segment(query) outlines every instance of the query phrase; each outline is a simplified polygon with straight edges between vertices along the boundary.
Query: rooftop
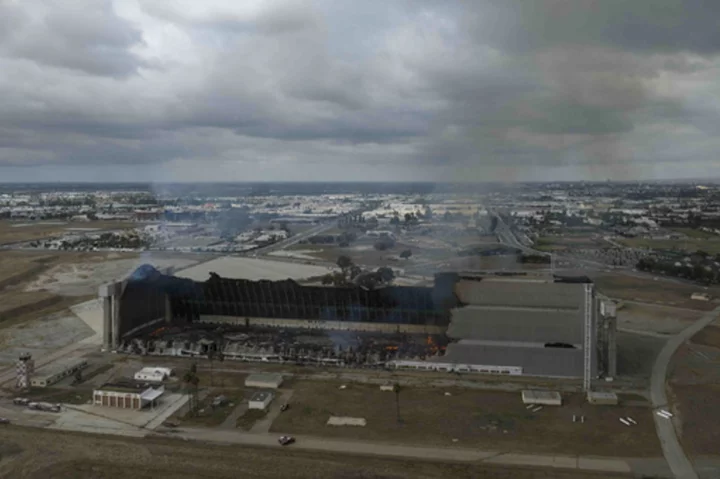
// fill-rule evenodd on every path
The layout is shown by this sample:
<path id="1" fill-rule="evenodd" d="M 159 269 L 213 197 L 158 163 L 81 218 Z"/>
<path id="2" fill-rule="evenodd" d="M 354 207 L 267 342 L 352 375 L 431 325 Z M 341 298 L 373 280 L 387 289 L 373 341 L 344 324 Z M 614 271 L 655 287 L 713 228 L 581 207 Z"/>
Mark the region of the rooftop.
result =
<path id="1" fill-rule="evenodd" d="M 468 306 L 453 309 L 451 313 L 451 321 L 447 333 L 449 338 L 461 340 L 477 340 L 507 342 L 553 343 L 582 344 L 583 340 L 583 317 L 579 308 L 574 311 L 562 310 L 535 310 L 524 308 L 515 309 L 509 308 L 501 309 L 476 306 Z"/>
<path id="2" fill-rule="evenodd" d="M 36 373 L 36 377 L 50 377 L 69 369 L 77 367 L 83 364 L 87 364 L 87 360 L 83 359 L 67 358 L 59 359 L 49 364 L 38 369 Z"/>
<path id="3" fill-rule="evenodd" d="M 149 387 L 144 383 L 137 382 L 131 381 L 121 381 L 123 382 L 106 383 L 102 385 L 95 390 L 102 391 L 124 393 L 133 393 L 142 394 L 147 391 L 154 388 Z"/>
<path id="4" fill-rule="evenodd" d="M 271 392 L 267 391 L 258 391 L 260 392 L 256 392 L 251 396 L 250 401 L 257 402 L 263 402 L 269 398 L 271 398 L 275 395 Z"/>
<path id="5" fill-rule="evenodd" d="M 480 280 L 462 279 L 455 285 L 455 291 L 460 301 L 465 304 L 488 306 L 505 306 L 535 308 L 578 309 L 583 302 L 584 284 L 555 283 L 551 281 L 495 279 L 484 278 Z"/>

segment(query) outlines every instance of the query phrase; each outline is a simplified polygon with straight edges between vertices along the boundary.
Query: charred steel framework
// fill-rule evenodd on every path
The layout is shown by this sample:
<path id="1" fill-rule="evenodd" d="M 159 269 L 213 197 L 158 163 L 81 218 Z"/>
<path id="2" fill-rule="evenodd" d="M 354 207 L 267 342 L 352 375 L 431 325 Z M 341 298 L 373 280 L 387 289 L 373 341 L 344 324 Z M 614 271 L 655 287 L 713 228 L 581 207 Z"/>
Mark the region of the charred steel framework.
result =
<path id="1" fill-rule="evenodd" d="M 366 290 L 358 287 L 338 288 L 303 286 L 291 280 L 283 281 L 255 281 L 228 279 L 215 277 L 203 283 L 196 283 L 192 294 L 170 294 L 170 303 L 173 316 L 193 320 L 202 315 L 215 315 L 245 317 L 285 318 L 289 319 L 376 322 L 429 325 L 447 325 L 449 321 L 449 310 L 457 301 L 452 293 L 440 291 L 436 288 L 416 287 L 388 287 L 375 290 Z"/>

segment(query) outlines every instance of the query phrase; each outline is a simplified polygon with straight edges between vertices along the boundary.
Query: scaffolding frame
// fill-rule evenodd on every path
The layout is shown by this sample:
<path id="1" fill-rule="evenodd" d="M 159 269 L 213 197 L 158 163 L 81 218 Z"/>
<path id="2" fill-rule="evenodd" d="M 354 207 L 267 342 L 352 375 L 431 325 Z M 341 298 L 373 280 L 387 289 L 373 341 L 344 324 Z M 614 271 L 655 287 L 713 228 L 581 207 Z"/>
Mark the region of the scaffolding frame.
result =
<path id="1" fill-rule="evenodd" d="M 584 285 L 585 294 L 584 295 L 584 340 L 583 344 L 584 360 L 583 387 L 584 391 L 591 392 L 592 372 L 592 362 L 593 310 L 593 285 L 589 283 Z"/>

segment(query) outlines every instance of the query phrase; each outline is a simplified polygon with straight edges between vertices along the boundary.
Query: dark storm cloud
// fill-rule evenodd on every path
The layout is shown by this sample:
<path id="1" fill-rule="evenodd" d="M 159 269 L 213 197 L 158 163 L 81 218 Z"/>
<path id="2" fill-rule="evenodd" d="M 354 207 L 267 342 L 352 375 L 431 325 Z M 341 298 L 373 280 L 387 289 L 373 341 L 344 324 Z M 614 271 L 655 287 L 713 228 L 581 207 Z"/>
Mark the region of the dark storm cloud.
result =
<path id="1" fill-rule="evenodd" d="M 2 50 L 6 56 L 26 59 L 42 65 L 65 68 L 93 75 L 124 76 L 135 73 L 143 63 L 129 49 L 142 41 L 141 32 L 114 14 L 111 3 L 103 0 L 91 1 L 55 1 L 42 3 L 31 13 L 25 12 L 21 3 L 11 3 L 0 8 L 0 16 L 19 19 L 19 23 L 13 24 L 3 40 Z"/>
<path id="2" fill-rule="evenodd" d="M 720 51 L 720 2 L 713 0 L 561 0 L 505 1 L 501 2 L 468 0 L 462 3 L 466 10 L 462 16 L 465 27 L 473 31 L 476 37 L 503 49 L 518 52 L 524 52 L 561 46 L 604 45 L 624 50 L 645 53 L 688 51 L 703 54 L 714 54 Z"/>
<path id="3" fill-rule="evenodd" d="M 706 160 L 720 125 L 717 79 L 720 75 L 720 1 L 658 0 L 503 0 L 356 2 L 271 0 L 246 2 L 171 0 L 161 2 L 140 0 L 48 2 L 27 0 L 0 4 L 0 164 L 127 164 L 141 172 L 141 165 L 174 164 L 174 177 L 192 176 L 194 169 L 213 171 L 212 165 L 255 162 L 261 174 L 306 174 L 307 165 L 335 178 L 347 165 L 378 179 L 387 179 L 377 165 L 385 161 L 391 171 L 436 178 L 436 171 L 457 172 L 458 179 L 529 179 L 548 167 L 574 166 L 578 175 L 602 178 L 632 174 L 652 162 L 653 151 L 671 152 L 691 164 L 680 152 L 691 151 Z M 679 146 L 668 149 L 669 137 Z M 702 147 L 688 146 L 701 140 Z"/>

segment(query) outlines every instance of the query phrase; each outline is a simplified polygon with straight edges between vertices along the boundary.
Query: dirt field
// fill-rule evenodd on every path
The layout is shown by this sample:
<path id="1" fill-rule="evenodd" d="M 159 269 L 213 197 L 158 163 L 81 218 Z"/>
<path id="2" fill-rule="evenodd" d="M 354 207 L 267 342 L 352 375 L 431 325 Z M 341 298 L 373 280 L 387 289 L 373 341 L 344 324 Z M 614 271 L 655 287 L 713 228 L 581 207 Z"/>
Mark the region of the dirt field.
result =
<path id="1" fill-rule="evenodd" d="M 542 251 L 552 252 L 559 252 L 582 248 L 586 248 L 590 249 L 599 247 L 598 246 L 597 242 L 593 240 L 589 234 L 580 234 L 576 235 L 562 236 L 552 235 L 542 236 L 536 241 L 535 249 Z"/>
<path id="2" fill-rule="evenodd" d="M 580 395 L 568 396 L 563 407 L 547 407 L 537 413 L 529 412 L 522 403 L 519 393 L 512 393 L 449 389 L 407 388 L 400 393 L 400 413 L 402 422 L 397 422 L 395 396 L 392 392 L 381 392 L 378 386 L 352 384 L 342 391 L 338 387 L 338 383 L 301 381 L 291 386 L 294 390 L 290 409 L 279 416 L 272 425 L 271 431 L 334 437 L 349 437 L 357 439 L 445 446 L 453 444 L 455 438 L 462 447 L 476 447 L 517 452 L 580 454 L 632 457 L 652 457 L 661 455 L 650 409 L 633 407 L 605 407 L 589 406 Z M 367 427 L 337 427 L 325 426 L 330 415 L 366 418 Z M 618 421 L 622 415 L 630 415 L 638 421 L 639 425 L 630 429 Z M 572 423 L 572 414 L 584 414 L 587 419 L 585 424 Z M 443 395 L 447 390 L 452 396 Z"/>
<path id="3" fill-rule="evenodd" d="M 675 334 L 683 329 L 702 316 L 703 312 L 688 310 L 681 310 L 659 306 L 633 303 L 622 303 L 617 311 L 618 325 L 619 329 L 625 329 L 635 331 L 642 331 L 668 335 Z"/>
<path id="4" fill-rule="evenodd" d="M 720 410 L 717 406 L 720 395 L 720 349 L 706 346 L 689 344 L 681 347 L 673 358 L 670 374 L 671 398 L 676 413 L 681 421 L 681 439 L 684 446 L 691 456 L 712 456 L 720 458 Z M 697 335 L 692 342 L 697 344 Z"/>
<path id="5" fill-rule="evenodd" d="M 593 278 L 600 292 L 612 298 L 640 301 L 703 311 L 708 311 L 713 309 L 718 305 L 713 302 L 696 301 L 689 298 L 693 292 L 706 291 L 703 287 L 674 282 L 655 280 L 650 277 L 646 278 L 617 274 L 602 274 Z M 711 295 L 716 297 L 720 295 L 720 288 L 712 287 L 707 290 Z"/>
<path id="6" fill-rule="evenodd" d="M 716 254 L 720 253 L 720 236 L 716 236 L 706 239 L 694 237 L 682 240 L 658 240 L 639 238 L 626 238 L 618 239 L 618 242 L 629 247 L 638 248 L 645 248 L 659 250 L 674 250 L 690 252 L 701 250 L 711 254 Z"/>
<path id="7" fill-rule="evenodd" d="M 720 456 L 720 451 L 717 446 L 720 442 L 720 414 L 717 410 L 717 403 L 720 396 L 720 383 L 710 385 L 673 385 L 673 394 L 678 402 L 682 420 L 682 443 L 689 451 L 691 455 L 709 455 Z"/>
<path id="8" fill-rule="evenodd" d="M 702 330 L 694 336 L 691 341 L 696 344 L 707 346 L 720 349 L 720 326 L 710 325 Z"/>
<path id="9" fill-rule="evenodd" d="M 131 222 L 109 221 L 77 222 L 53 221 L 18 221 L 0 220 L 0 244 L 4 244 L 56 237 L 71 232 L 75 229 L 88 231 L 92 230 L 96 231 L 117 230 L 134 228 L 139 225 Z"/>
<path id="10" fill-rule="evenodd" d="M 260 448 L 198 444 L 164 438 L 142 439 L 84 435 L 45 430 L 25 429 L 9 426 L 3 428 L 0 438 L 0 477 L 19 479 L 220 479 L 250 478 L 269 479 L 287 478 L 344 479 L 436 479 L 449 477 L 456 478 L 493 479 L 596 479 L 629 476 L 587 472 L 482 466 L 463 464 L 445 464 L 414 460 L 390 459 L 275 448 Z"/>

